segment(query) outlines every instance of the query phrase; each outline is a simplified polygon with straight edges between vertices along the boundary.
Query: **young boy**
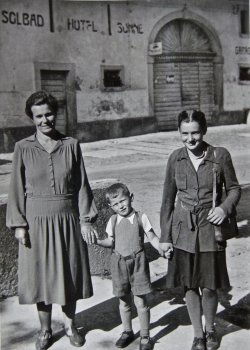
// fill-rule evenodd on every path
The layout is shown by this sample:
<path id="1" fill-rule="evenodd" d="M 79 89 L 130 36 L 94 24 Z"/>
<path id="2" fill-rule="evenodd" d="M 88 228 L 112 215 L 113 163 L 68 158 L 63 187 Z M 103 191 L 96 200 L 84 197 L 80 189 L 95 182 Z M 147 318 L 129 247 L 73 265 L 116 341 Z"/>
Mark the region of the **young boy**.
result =
<path id="1" fill-rule="evenodd" d="M 119 309 L 124 331 L 116 343 L 117 348 L 123 348 L 130 344 L 134 339 L 134 334 L 132 328 L 132 317 L 131 313 L 132 299 L 131 290 L 134 297 L 134 301 L 136 306 L 140 323 L 140 350 L 149 350 L 153 349 L 153 344 L 149 334 L 150 312 L 146 299 L 146 295 L 152 291 L 150 280 L 149 264 L 144 251 L 144 233 L 149 241 L 159 252 L 159 240 L 154 231 L 146 215 L 140 214 L 132 208 L 133 194 L 129 192 L 127 186 L 121 183 L 115 183 L 106 190 L 106 200 L 115 213 L 110 219 L 106 228 L 107 238 L 100 240 L 97 238 L 96 243 L 105 247 L 113 247 L 111 259 L 111 269 L 114 295 L 119 298 Z"/>

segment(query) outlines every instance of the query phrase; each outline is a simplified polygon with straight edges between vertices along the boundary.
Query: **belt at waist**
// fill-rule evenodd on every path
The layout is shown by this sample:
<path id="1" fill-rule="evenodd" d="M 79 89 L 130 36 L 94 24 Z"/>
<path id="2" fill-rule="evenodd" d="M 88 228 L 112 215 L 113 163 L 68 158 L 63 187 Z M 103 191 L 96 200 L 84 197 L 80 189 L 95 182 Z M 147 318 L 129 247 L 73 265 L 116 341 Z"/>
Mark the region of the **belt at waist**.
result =
<path id="1" fill-rule="evenodd" d="M 209 209 L 212 208 L 212 201 L 208 203 L 206 203 L 202 205 L 192 205 L 188 203 L 183 201 L 184 200 L 180 200 L 182 208 L 186 209 L 186 210 L 190 211 L 194 214 L 197 215 L 199 214 L 201 210 L 205 209 Z"/>
<path id="2" fill-rule="evenodd" d="M 208 209 L 212 208 L 212 202 L 210 203 L 206 203 L 203 205 L 198 205 L 194 206 L 187 203 L 181 200 L 181 207 L 187 211 L 187 219 L 188 227 L 191 231 L 195 231 L 197 219 L 197 217 L 203 209 Z"/>
<path id="3" fill-rule="evenodd" d="M 71 199 L 76 198 L 76 195 L 74 194 L 40 194 L 26 193 L 25 195 L 27 198 L 41 200 L 45 199 L 46 200 L 50 199 L 53 200 L 58 200 Z"/>
<path id="4" fill-rule="evenodd" d="M 126 256 L 123 256 L 115 250 L 112 251 L 118 256 L 118 257 L 122 259 L 127 260 L 135 259 L 136 255 L 137 255 L 145 249 L 142 248 L 138 250 L 139 251 L 134 252 L 130 255 Z"/>

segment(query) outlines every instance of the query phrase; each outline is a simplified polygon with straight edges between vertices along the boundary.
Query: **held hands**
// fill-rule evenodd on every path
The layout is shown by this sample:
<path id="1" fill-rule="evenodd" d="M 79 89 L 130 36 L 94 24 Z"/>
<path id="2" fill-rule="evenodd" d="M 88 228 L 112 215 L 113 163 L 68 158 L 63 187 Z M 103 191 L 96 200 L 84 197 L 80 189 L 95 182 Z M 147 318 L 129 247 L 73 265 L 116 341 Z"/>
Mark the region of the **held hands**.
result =
<path id="1" fill-rule="evenodd" d="M 170 259 L 172 258 L 173 250 L 173 244 L 171 243 L 159 243 L 159 249 L 163 251 L 163 257 L 168 258 L 166 259 Z"/>
<path id="2" fill-rule="evenodd" d="M 207 220 L 211 223 L 216 225 L 220 225 L 226 218 L 226 215 L 224 211 L 221 207 L 215 207 L 214 209 L 210 209 L 209 214 L 208 212 Z"/>
<path id="3" fill-rule="evenodd" d="M 29 234 L 27 229 L 22 227 L 19 227 L 15 229 L 15 237 L 18 241 L 21 244 L 27 247 L 30 247 L 31 244 L 30 243 Z"/>
<path id="4" fill-rule="evenodd" d="M 96 244 L 97 242 L 98 234 L 95 228 L 91 225 L 81 225 L 81 233 L 83 238 L 86 242 L 86 243 L 91 245 L 92 244 Z"/>

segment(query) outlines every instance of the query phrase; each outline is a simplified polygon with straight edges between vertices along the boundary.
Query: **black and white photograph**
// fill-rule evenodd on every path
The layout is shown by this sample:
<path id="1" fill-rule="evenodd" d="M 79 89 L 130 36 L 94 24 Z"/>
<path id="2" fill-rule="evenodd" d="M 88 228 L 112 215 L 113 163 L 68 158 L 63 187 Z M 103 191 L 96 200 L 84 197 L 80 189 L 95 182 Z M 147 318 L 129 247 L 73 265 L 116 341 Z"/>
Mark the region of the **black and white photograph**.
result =
<path id="1" fill-rule="evenodd" d="M 0 0 L 0 312 L 0 349 L 5 350 L 67 350 L 77 348 L 89 350 L 123 349 L 132 350 L 245 350 L 250 348 L 250 66 L 250 0 Z"/>

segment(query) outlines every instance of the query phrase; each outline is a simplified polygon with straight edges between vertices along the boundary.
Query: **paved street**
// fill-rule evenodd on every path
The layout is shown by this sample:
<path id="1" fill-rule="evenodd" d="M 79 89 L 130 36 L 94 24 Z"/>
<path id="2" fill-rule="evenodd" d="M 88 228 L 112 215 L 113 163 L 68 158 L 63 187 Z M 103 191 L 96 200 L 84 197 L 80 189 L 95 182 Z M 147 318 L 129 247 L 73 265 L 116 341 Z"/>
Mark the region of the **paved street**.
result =
<path id="1" fill-rule="evenodd" d="M 93 187 L 102 186 L 108 179 L 112 182 L 116 179 L 125 182 L 134 193 L 135 197 L 134 206 L 148 214 L 155 229 L 159 233 L 159 214 L 164 176 L 166 164 L 169 154 L 176 148 L 181 147 L 178 132 L 163 132 L 155 134 L 151 134 L 121 139 L 108 140 L 82 144 L 85 163 L 88 175 Z M 217 318 L 217 327 L 221 340 L 220 350 L 248 349 L 250 344 L 249 321 L 250 302 L 249 298 L 250 282 L 249 278 L 250 274 L 249 254 L 250 250 L 250 218 L 249 207 L 250 191 L 249 187 L 250 181 L 250 129 L 243 125 L 210 127 L 205 140 L 213 145 L 226 147 L 231 153 L 239 181 L 242 186 L 243 193 L 238 212 L 238 223 L 240 230 L 240 238 L 229 241 L 227 253 L 228 266 L 232 288 L 229 293 L 220 295 L 220 302 Z M 163 282 L 157 281 L 167 269 L 167 261 L 161 258 L 151 263 L 151 277 L 156 283 L 155 292 L 150 296 L 151 312 L 151 335 L 155 341 L 155 350 L 177 350 L 190 349 L 193 336 L 192 330 L 183 301 L 167 291 L 161 289 Z M 122 330 L 117 313 L 117 301 L 112 297 L 111 280 L 95 276 L 93 280 L 94 288 L 94 297 L 78 303 L 77 310 L 77 325 L 83 328 L 82 332 L 86 335 L 86 342 L 83 349 L 90 350 L 115 349 L 114 343 Z M 16 297 L 11 297 L 1 302 L 2 316 L 2 350 L 25 350 L 34 349 L 34 338 L 38 325 L 34 306 L 20 306 Z M 59 307 L 55 305 L 53 329 L 55 336 L 55 341 L 51 349 L 65 350 L 71 348 L 62 330 L 62 318 Z M 1 154 L 0 159 L 0 200 L 5 201 L 10 175 L 12 154 Z M 132 350 L 140 348 L 138 338 L 125 349 Z M 135 333 L 139 330 L 138 319 L 135 314 L 133 322 Z"/>

